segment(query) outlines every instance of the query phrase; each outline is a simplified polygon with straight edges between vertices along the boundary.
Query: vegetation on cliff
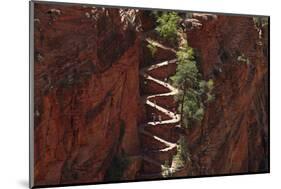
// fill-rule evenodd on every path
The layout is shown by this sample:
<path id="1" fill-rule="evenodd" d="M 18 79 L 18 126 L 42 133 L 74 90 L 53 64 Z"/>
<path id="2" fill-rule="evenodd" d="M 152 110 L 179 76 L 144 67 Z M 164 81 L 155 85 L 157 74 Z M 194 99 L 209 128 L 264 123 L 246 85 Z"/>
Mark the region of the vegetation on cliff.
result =
<path id="1" fill-rule="evenodd" d="M 156 14 L 157 20 L 157 26 L 155 30 L 158 32 L 159 32 L 160 36 L 173 42 L 177 39 L 177 31 L 179 27 L 178 24 L 178 22 L 180 18 L 176 12 L 164 12 L 161 14 Z"/>
<path id="2" fill-rule="evenodd" d="M 203 117 L 204 111 L 202 102 L 200 96 L 201 91 L 200 87 L 200 83 L 199 72 L 197 68 L 194 56 L 193 50 L 186 45 L 183 49 L 179 50 L 177 54 L 178 62 L 177 70 L 175 75 L 171 78 L 175 86 L 180 90 L 178 96 L 177 94 L 177 99 L 180 103 L 179 109 L 181 116 L 182 126 L 188 127 L 190 122 L 194 120 L 200 121 Z"/>
<path id="3" fill-rule="evenodd" d="M 257 28 L 261 28 L 268 25 L 268 18 L 266 17 L 261 17 L 255 16 L 254 18 L 253 16 L 253 20 L 255 24 L 255 25 Z"/>
<path id="4" fill-rule="evenodd" d="M 155 13 L 157 25 L 155 29 L 159 34 L 163 38 L 175 43 L 175 42 L 179 42 L 178 48 L 177 55 L 178 64 L 176 73 L 172 78 L 172 84 L 179 89 L 179 94 L 177 95 L 177 99 L 180 103 L 179 109 L 181 116 L 182 121 L 181 125 L 187 128 L 192 126 L 194 122 L 202 121 L 204 114 L 204 104 L 213 100 L 214 96 L 212 95 L 212 91 L 214 84 L 213 80 L 206 81 L 201 79 L 201 75 L 198 69 L 198 65 L 196 61 L 196 57 L 193 49 L 188 46 L 187 40 L 184 36 L 180 37 L 182 35 L 181 28 L 179 24 L 180 19 L 186 19 L 181 17 L 175 12 L 157 12 Z M 156 50 L 151 46 L 149 46 L 151 53 L 154 54 Z"/>
<path id="5" fill-rule="evenodd" d="M 206 103 L 211 102 L 214 98 L 212 92 L 214 85 L 213 79 L 207 81 L 203 80 L 199 71 L 194 50 L 190 46 L 189 48 L 187 40 L 184 35 L 181 27 L 179 27 L 179 23 L 180 19 L 186 19 L 180 17 L 176 12 L 172 12 L 168 13 L 164 12 L 155 14 L 157 21 L 157 25 L 155 29 L 159 34 L 163 38 L 168 40 L 174 44 L 178 44 L 176 48 L 178 49 L 176 54 L 177 58 L 177 67 L 175 75 L 171 77 L 172 85 L 178 88 L 179 92 L 176 97 L 176 99 L 179 103 L 178 110 L 181 115 L 181 127 L 186 128 L 190 128 L 194 125 L 199 125 L 202 120 L 204 116 L 204 111 Z M 189 158 L 188 147 L 186 138 L 182 136 L 178 142 L 177 154 L 173 158 L 173 168 L 177 170 L 185 166 Z M 164 171 L 166 176 L 170 176 L 170 168 Z M 153 48 L 150 48 L 150 51 L 153 52 Z"/>

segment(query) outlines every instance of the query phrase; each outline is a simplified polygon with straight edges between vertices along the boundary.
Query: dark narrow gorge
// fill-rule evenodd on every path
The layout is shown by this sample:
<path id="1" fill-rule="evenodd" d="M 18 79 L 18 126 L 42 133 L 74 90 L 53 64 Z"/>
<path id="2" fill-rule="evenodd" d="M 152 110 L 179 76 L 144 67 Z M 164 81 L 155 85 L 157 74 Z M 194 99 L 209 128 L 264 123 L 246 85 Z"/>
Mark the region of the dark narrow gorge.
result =
<path id="1" fill-rule="evenodd" d="M 268 91 L 269 54 L 268 49 L 268 25 L 256 24 L 252 16 L 179 13 L 177 41 L 167 40 L 156 31 L 158 21 L 150 11 L 146 10 L 95 7 L 90 5 L 68 5 L 36 3 L 34 18 L 34 118 L 34 167 L 35 185 L 49 185 L 158 179 L 162 178 L 264 172 L 269 172 L 268 117 L 269 96 Z M 198 96 L 199 110 L 193 115 L 201 118 L 187 119 L 188 127 L 184 127 L 185 121 L 184 108 L 177 96 L 182 95 L 181 88 L 175 85 L 176 75 L 179 70 L 181 53 L 185 48 L 194 53 L 192 61 L 196 61 L 196 78 L 200 78 L 194 89 L 197 95 L 198 85 L 212 83 L 212 89 L 207 89 Z"/>

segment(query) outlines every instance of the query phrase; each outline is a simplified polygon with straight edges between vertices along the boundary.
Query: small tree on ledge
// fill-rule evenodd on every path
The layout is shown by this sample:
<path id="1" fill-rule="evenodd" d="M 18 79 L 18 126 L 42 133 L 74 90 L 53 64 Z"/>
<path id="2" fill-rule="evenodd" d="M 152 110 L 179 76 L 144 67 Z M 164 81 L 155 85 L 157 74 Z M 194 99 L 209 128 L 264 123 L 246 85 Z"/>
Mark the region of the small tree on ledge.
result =
<path id="1" fill-rule="evenodd" d="M 159 32 L 160 36 L 173 42 L 176 41 L 177 37 L 178 27 L 178 23 L 180 18 L 176 12 L 165 12 L 158 16 L 157 17 L 157 24 L 156 31 Z"/>

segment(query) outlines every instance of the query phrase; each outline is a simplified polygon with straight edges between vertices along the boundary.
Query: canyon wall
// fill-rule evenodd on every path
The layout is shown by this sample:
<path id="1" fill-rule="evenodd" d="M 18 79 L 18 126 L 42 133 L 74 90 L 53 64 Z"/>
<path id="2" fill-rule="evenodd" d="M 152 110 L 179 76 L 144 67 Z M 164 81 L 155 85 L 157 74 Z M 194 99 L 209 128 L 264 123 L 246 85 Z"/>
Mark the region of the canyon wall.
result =
<path id="1" fill-rule="evenodd" d="M 139 154 L 139 142 L 137 130 L 139 98 L 139 58 L 140 38 L 137 29 L 137 11 L 117 9 L 106 9 L 80 5 L 35 3 L 34 28 L 35 35 L 34 73 L 35 81 L 34 86 L 35 90 L 34 121 L 34 178 L 36 186 L 47 185 L 85 183 L 106 181 L 105 176 L 109 168 L 114 166 L 113 158 L 120 155 L 133 156 Z M 123 173 L 126 179 L 133 179 L 140 165 L 139 160 L 130 160 Z"/>
<path id="2" fill-rule="evenodd" d="M 138 125 L 144 121 L 146 117 L 139 90 L 139 71 L 141 67 L 176 58 L 176 49 L 163 45 L 163 41 L 159 40 L 151 30 L 156 26 L 149 11 L 141 11 L 129 9 L 107 9 L 88 6 L 64 4 L 35 3 L 34 26 L 34 100 L 34 178 L 36 186 L 47 185 L 89 183 L 117 180 L 134 180 L 139 173 L 142 163 L 139 157 L 142 152 L 139 142 Z M 215 85 L 213 90 L 214 100 L 206 104 L 204 118 L 200 125 L 194 125 L 186 134 L 190 157 L 189 165 L 176 176 L 215 175 L 219 174 L 267 172 L 269 168 L 268 161 L 268 67 L 268 27 L 258 29 L 250 17 L 193 14 L 193 18 L 185 20 L 188 43 L 195 50 L 199 69 L 204 80 L 212 79 Z M 155 45 L 157 51 L 153 57 L 147 46 L 150 43 Z M 166 77 L 159 68 L 156 73 L 160 78 Z M 169 135 L 168 131 L 157 134 Z M 111 178 L 116 173 L 119 178 Z"/>
<path id="3" fill-rule="evenodd" d="M 193 14 L 193 18 L 187 21 L 189 27 L 187 32 L 188 44 L 195 49 L 200 70 L 205 80 L 213 79 L 215 85 L 213 91 L 215 100 L 206 105 L 205 115 L 201 125 L 195 126 L 190 130 L 187 137 L 191 156 L 192 168 L 188 171 L 188 175 L 199 175 L 266 172 L 269 170 L 268 159 L 268 110 L 268 72 L 269 68 L 268 57 L 268 30 L 267 26 L 260 29 L 256 27 L 253 21 L 253 17 L 242 16 L 205 15 L 197 14 Z"/>

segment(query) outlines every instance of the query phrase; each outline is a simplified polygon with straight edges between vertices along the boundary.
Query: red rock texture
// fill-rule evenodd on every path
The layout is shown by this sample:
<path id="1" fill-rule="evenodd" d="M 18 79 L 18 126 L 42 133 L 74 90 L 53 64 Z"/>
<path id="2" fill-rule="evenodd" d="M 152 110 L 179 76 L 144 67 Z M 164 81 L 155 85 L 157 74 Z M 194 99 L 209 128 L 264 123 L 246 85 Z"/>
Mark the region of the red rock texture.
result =
<path id="1" fill-rule="evenodd" d="M 203 25 L 187 32 L 188 44 L 196 50 L 201 71 L 203 75 L 204 79 L 213 79 L 215 84 L 214 92 L 215 100 L 206 107 L 204 119 L 201 125 L 192 128 L 187 137 L 189 141 L 192 157 L 192 168 L 188 172 L 189 175 L 229 174 L 234 173 L 265 172 L 269 171 L 268 158 L 269 154 L 268 143 L 268 75 L 268 66 L 267 32 L 267 28 L 262 28 L 263 32 L 260 38 L 257 29 L 254 24 L 252 17 L 230 16 L 203 16 L 199 14 L 193 16 Z M 243 54 L 249 59 L 248 63 L 239 61 L 237 58 Z"/>
<path id="2" fill-rule="evenodd" d="M 97 7 L 63 4 L 35 3 L 34 28 L 35 41 L 34 46 L 35 51 L 34 58 L 35 63 L 34 104 L 34 182 L 35 186 L 48 185 L 103 182 L 110 181 L 106 177 L 108 170 L 114 165 L 113 158 L 123 153 L 130 157 L 139 156 L 144 149 L 140 149 L 140 142 L 152 148 L 159 148 L 163 146 L 145 135 L 140 138 L 138 128 L 140 123 L 150 118 L 152 110 L 148 108 L 141 102 L 140 93 L 157 93 L 168 92 L 166 88 L 149 81 L 145 87 L 139 77 L 139 69 L 144 66 L 175 58 L 174 44 L 170 45 L 166 42 L 159 40 L 159 36 L 149 32 L 155 25 L 148 11 L 141 11 L 95 8 Z M 269 170 L 268 159 L 268 53 L 267 28 L 263 28 L 260 37 L 251 17 L 201 15 L 197 13 L 187 32 L 188 44 L 196 50 L 199 67 L 204 79 L 213 79 L 215 84 L 214 92 L 215 100 L 207 105 L 202 125 L 194 125 L 186 136 L 188 141 L 192 162 L 174 176 L 182 176 L 201 175 L 258 172 L 265 172 Z M 144 164 L 142 167 L 140 158 L 131 158 L 120 180 L 134 180 L 140 171 L 155 173 L 161 171 L 159 166 Z M 153 133 L 161 138 L 176 142 L 179 134 L 168 124 L 161 127 L 148 127 L 147 131 Z M 149 74 L 161 79 L 175 71 L 175 66 L 150 71 Z M 157 53 L 152 57 L 144 37 L 148 37 L 165 45 L 157 47 Z M 173 98 L 157 98 L 157 103 L 170 110 L 177 105 Z M 151 154 L 155 159 L 164 162 L 175 154 L 175 149 L 171 153 Z M 148 35 L 140 35 L 138 29 L 139 20 L 143 29 Z M 248 64 L 237 59 L 242 55 L 249 60 Z M 156 174 L 152 176 L 161 179 L 161 175 Z M 152 179 L 151 175 L 147 175 L 147 179 Z"/>
<path id="3" fill-rule="evenodd" d="M 83 183 L 104 181 L 104 177 L 108 168 L 112 165 L 112 158 L 121 151 L 129 156 L 139 154 L 139 142 L 137 129 L 139 96 L 139 69 L 139 51 L 140 44 L 139 35 L 134 26 L 123 20 L 119 9 L 105 9 L 88 6 L 35 3 L 34 23 L 35 27 L 35 69 L 34 73 L 35 81 L 35 104 L 34 111 L 35 117 L 34 140 L 34 185 L 49 185 Z M 130 161 L 128 168 L 124 173 L 127 179 L 133 179 L 136 172 L 139 168 L 139 161 Z M 125 126 L 124 136 L 120 139 L 122 132 L 121 124 Z"/>

